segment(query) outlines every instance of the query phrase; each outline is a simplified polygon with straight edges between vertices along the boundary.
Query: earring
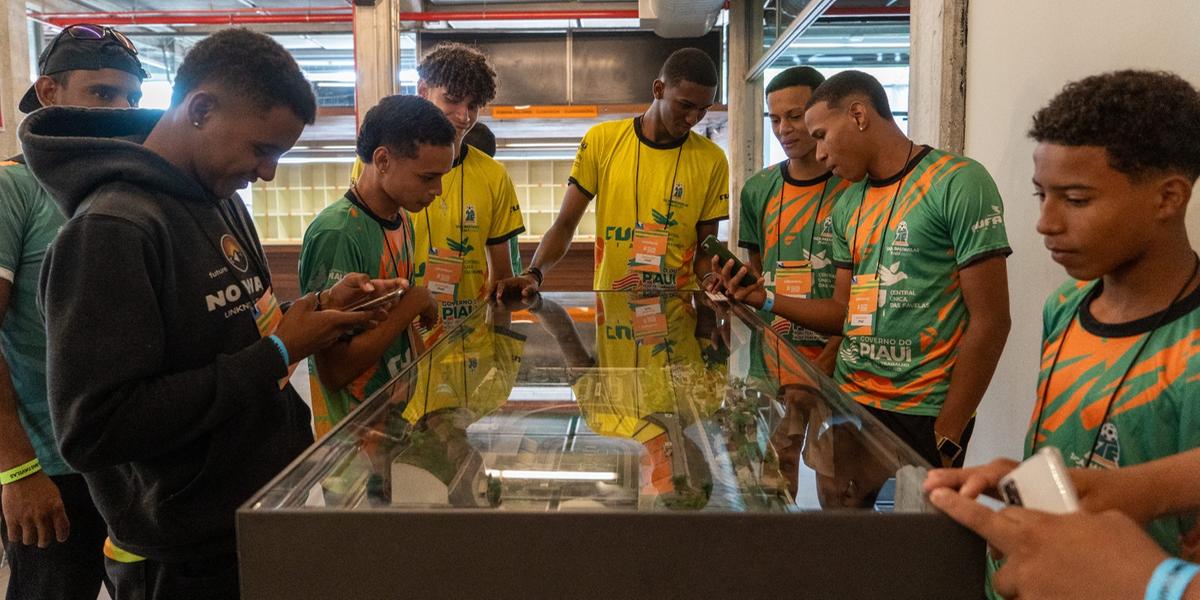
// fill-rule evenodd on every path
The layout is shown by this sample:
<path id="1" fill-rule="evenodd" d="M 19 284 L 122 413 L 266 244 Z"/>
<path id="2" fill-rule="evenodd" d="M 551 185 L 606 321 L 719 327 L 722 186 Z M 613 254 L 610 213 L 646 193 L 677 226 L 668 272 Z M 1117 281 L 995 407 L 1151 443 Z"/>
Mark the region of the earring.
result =
<path id="1" fill-rule="evenodd" d="M 192 124 L 195 128 L 199 129 L 201 126 L 201 122 L 197 120 L 198 121 L 193 121 Z"/>

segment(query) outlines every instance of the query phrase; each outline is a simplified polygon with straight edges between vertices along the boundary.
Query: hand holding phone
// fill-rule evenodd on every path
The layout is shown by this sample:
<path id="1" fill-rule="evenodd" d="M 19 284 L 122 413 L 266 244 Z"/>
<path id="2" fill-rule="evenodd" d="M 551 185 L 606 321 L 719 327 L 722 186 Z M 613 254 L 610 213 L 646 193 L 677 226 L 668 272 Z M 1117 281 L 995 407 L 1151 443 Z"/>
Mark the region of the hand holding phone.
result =
<path id="1" fill-rule="evenodd" d="M 732 252 L 713 235 L 708 235 L 701 244 L 702 249 L 708 254 L 720 257 L 722 266 L 731 260 L 735 263 L 731 271 L 735 275 L 744 265 Z M 741 278 L 739 285 L 746 287 L 752 286 L 757 282 L 757 278 L 748 269 L 746 275 Z"/>
<path id="2" fill-rule="evenodd" d="M 1057 514 L 1073 513 L 1079 510 L 1079 502 L 1076 490 L 1058 449 L 1051 446 L 1045 446 L 1000 480 L 998 488 L 1001 496 L 1006 504 Z"/>
<path id="3" fill-rule="evenodd" d="M 372 310 L 386 306 L 400 299 L 408 289 L 401 287 L 384 295 L 374 298 L 368 298 L 341 310 L 350 311 L 363 311 Z"/>

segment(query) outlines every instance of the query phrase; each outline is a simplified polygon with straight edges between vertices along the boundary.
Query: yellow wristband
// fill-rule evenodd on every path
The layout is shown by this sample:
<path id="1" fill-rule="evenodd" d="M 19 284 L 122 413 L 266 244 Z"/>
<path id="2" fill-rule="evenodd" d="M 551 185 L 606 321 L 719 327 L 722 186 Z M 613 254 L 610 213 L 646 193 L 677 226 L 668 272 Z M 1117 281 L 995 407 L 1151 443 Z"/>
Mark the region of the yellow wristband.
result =
<path id="1" fill-rule="evenodd" d="M 0 485 L 6 485 L 22 479 L 41 471 L 40 463 L 36 457 L 34 459 L 7 471 L 0 472 Z"/>

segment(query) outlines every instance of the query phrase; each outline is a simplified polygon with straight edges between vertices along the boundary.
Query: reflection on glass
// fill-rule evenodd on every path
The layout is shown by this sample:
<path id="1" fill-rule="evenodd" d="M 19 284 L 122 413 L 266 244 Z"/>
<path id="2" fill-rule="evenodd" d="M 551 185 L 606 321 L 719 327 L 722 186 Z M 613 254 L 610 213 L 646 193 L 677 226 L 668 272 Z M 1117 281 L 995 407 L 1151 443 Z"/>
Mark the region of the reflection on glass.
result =
<path id="1" fill-rule="evenodd" d="M 474 313 L 344 421 L 252 502 L 253 509 L 308 507 L 314 509 L 474 509 L 520 511 L 674 511 L 683 510 L 776 512 L 841 508 L 887 508 L 893 501 L 891 480 L 923 465 L 918 457 L 836 389 L 835 385 L 769 330 L 754 313 L 711 302 L 703 293 L 671 293 L 649 296 L 619 292 L 546 295 L 519 306 L 490 306 Z M 921 510 L 920 502 L 902 503 L 896 493 L 896 510 Z M 914 483 L 901 476 L 894 487 L 911 489 Z"/>

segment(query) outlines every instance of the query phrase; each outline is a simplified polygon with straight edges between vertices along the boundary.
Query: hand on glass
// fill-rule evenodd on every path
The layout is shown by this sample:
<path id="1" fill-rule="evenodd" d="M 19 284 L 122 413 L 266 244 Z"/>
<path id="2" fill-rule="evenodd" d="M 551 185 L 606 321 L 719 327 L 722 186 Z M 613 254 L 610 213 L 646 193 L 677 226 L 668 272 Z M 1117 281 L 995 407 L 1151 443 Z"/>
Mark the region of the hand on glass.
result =
<path id="1" fill-rule="evenodd" d="M 531 274 L 523 274 L 499 280 L 492 285 L 489 296 L 500 302 L 516 297 L 531 298 L 539 292 L 539 286 L 535 277 Z"/>

